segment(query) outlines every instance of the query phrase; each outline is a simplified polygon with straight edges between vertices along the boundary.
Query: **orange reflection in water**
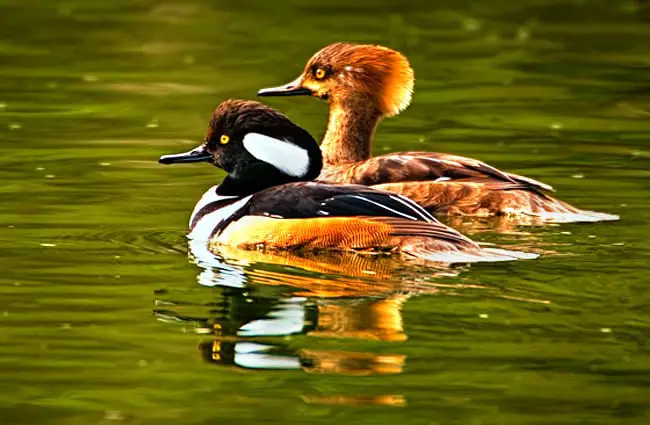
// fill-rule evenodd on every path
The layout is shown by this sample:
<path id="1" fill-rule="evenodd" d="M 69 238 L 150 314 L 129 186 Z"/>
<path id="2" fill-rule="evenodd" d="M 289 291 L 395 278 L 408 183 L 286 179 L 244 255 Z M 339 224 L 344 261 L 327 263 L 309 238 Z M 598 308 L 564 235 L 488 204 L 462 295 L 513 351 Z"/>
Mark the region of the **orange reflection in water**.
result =
<path id="1" fill-rule="evenodd" d="M 201 269 L 197 278 L 203 286 L 214 287 L 220 300 L 211 301 L 208 305 L 220 305 L 221 309 L 210 308 L 211 317 L 184 316 L 179 320 L 203 323 L 202 333 L 209 332 L 213 335 L 199 344 L 202 357 L 208 363 L 244 371 L 300 370 L 310 374 L 336 374 L 356 376 L 382 376 L 402 373 L 408 357 L 400 351 L 399 343 L 408 340 L 403 323 L 402 308 L 410 297 L 440 292 L 461 294 L 463 290 L 479 290 L 490 289 L 478 284 L 459 283 L 457 278 L 468 266 L 414 267 L 389 256 L 348 253 L 330 253 L 263 252 L 221 247 L 215 254 L 200 246 L 190 244 L 191 254 Z M 302 335 L 313 338 L 334 340 L 344 338 L 391 343 L 394 353 L 380 353 L 305 347 L 305 340 L 286 340 L 280 337 L 287 335 Z M 402 406 L 407 403 L 402 395 L 303 395 L 299 398 L 309 404 Z M 256 292 L 266 294 L 261 298 L 255 299 Z M 178 309 L 188 304 L 180 301 Z M 175 315 L 165 310 L 167 317 Z"/>

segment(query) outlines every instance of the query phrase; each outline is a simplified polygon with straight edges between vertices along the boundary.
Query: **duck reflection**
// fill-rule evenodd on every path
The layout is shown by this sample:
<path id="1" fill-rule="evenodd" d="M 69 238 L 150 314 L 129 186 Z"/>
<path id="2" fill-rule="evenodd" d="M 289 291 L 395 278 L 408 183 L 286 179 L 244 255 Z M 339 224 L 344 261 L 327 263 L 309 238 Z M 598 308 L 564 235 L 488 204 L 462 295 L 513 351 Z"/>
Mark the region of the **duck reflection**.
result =
<path id="1" fill-rule="evenodd" d="M 179 294 L 160 292 L 155 315 L 161 320 L 190 324 L 205 337 L 199 344 L 200 355 L 208 364 L 247 371 L 300 371 L 311 374 L 336 374 L 356 376 L 388 376 L 402 373 L 407 359 L 397 343 L 408 339 L 403 323 L 402 308 L 411 297 L 443 291 L 448 293 L 466 289 L 486 289 L 480 285 L 461 284 L 458 277 L 467 267 L 461 266 L 436 268 L 407 265 L 389 256 L 375 256 L 344 253 L 316 253 L 264 252 L 224 248 L 211 253 L 201 241 L 190 242 L 190 258 L 199 266 L 198 283 L 204 288 L 209 288 L 210 298 L 206 301 L 206 291 L 190 291 Z M 407 400 L 400 394 L 327 395 L 301 394 L 304 403 L 316 404 L 405 406 Z M 362 340 L 366 346 L 374 341 L 379 349 L 350 350 L 341 349 L 340 339 Z M 197 301 L 178 299 L 197 294 Z"/>
<path id="2" fill-rule="evenodd" d="M 455 216 L 440 217 L 441 222 L 458 230 L 465 234 L 471 235 L 489 232 L 508 234 L 514 234 L 525 237 L 531 240 L 533 247 L 537 241 L 538 235 L 543 228 L 554 227 L 559 227 L 561 224 L 560 220 L 555 222 L 535 216 L 517 215 L 506 215 L 485 217 L 481 217 Z M 530 246 L 524 245 L 520 247 L 514 246 L 508 246 L 512 249 L 516 249 L 524 247 L 530 249 Z"/>
<path id="3" fill-rule="evenodd" d="M 294 295 L 323 298 L 362 297 L 383 296 L 393 293 L 405 293 L 409 294 L 434 292 L 445 285 L 439 283 L 440 278 L 456 276 L 468 267 L 461 265 L 420 268 L 416 266 L 406 264 L 393 256 L 386 255 L 359 254 L 344 252 L 317 252 L 309 251 L 301 253 L 283 251 L 271 252 L 244 250 L 225 246 L 219 247 L 219 251 L 212 252 L 200 241 L 190 241 L 190 257 L 202 269 L 197 278 L 199 283 L 204 286 L 244 288 L 251 284 L 288 287 L 294 288 Z"/>
<path id="4" fill-rule="evenodd" d="M 420 268 L 409 267 L 389 256 L 372 256 L 347 253 L 273 253 L 225 248 L 213 253 L 200 242 L 190 242 L 190 256 L 200 267 L 198 282 L 203 286 L 213 288 L 216 299 L 199 307 L 201 313 L 184 314 L 183 310 L 196 310 L 196 304 L 160 299 L 155 314 L 159 319 L 193 323 L 200 333 L 210 334 L 211 338 L 200 343 L 200 351 L 204 360 L 212 364 L 255 370 L 299 369 L 309 373 L 329 373 L 355 375 L 376 375 L 402 373 L 406 355 L 398 353 L 375 353 L 299 347 L 282 337 L 297 335 L 323 339 L 348 338 L 386 342 L 398 342 L 407 340 L 402 321 L 402 305 L 413 295 L 438 292 L 443 285 L 433 279 L 457 275 L 463 268 L 427 268 L 425 275 Z"/>
<path id="5" fill-rule="evenodd" d="M 406 339 L 402 324 L 401 307 L 409 295 L 393 294 L 384 297 L 352 298 L 347 297 L 339 299 L 292 296 L 291 291 L 282 290 L 283 294 L 258 291 L 255 287 L 247 288 L 217 287 L 214 300 L 199 307 L 201 314 L 184 314 L 180 311 L 188 308 L 196 311 L 197 306 L 187 302 L 161 301 L 154 313 L 159 319 L 194 324 L 200 334 L 210 334 L 211 338 L 200 343 L 199 348 L 203 359 L 212 364 L 255 370 L 299 369 L 311 373 L 329 373 L 355 375 L 393 374 L 402 372 L 406 356 L 401 354 L 360 352 L 296 347 L 282 337 L 294 335 L 305 335 L 309 337 L 352 338 L 381 341 L 402 341 Z"/>
<path id="6" fill-rule="evenodd" d="M 376 355 L 369 353 L 302 349 L 291 349 L 288 345 L 280 343 L 273 344 L 247 341 L 230 341 L 217 339 L 200 343 L 199 348 L 204 359 L 210 363 L 226 366 L 234 366 L 245 369 L 282 370 L 300 369 L 309 373 L 329 373 L 362 376 L 401 373 L 403 368 L 406 356 L 397 354 Z"/>

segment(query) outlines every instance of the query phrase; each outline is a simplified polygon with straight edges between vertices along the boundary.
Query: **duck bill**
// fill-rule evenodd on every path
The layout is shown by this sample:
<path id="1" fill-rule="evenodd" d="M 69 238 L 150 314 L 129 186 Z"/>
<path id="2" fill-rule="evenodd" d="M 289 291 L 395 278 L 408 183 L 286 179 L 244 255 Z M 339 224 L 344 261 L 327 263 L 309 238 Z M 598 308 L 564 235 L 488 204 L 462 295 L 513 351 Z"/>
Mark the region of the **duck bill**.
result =
<path id="1" fill-rule="evenodd" d="M 202 145 L 187 152 L 175 154 L 165 155 L 161 156 L 158 163 L 165 164 L 189 163 L 202 162 L 212 162 L 213 158 L 210 152 L 206 149 L 206 145 Z"/>
<path id="2" fill-rule="evenodd" d="M 309 89 L 302 86 L 301 76 L 297 78 L 297 79 L 287 84 L 281 86 L 269 88 L 265 88 L 258 91 L 257 95 L 263 97 L 293 96 L 312 95 L 312 91 Z"/>

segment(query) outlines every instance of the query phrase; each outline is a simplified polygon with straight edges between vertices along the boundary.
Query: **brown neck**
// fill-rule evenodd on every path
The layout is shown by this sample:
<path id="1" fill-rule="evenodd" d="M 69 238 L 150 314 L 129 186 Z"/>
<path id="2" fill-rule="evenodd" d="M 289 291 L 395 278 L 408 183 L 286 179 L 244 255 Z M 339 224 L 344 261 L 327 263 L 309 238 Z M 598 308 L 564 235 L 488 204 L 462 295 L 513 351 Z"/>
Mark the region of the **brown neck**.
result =
<path id="1" fill-rule="evenodd" d="M 324 164 L 329 165 L 336 165 L 365 160 L 371 157 L 371 145 L 375 129 L 382 115 L 379 108 L 371 98 L 358 98 L 341 101 L 331 101 L 328 125 L 321 147 Z"/>

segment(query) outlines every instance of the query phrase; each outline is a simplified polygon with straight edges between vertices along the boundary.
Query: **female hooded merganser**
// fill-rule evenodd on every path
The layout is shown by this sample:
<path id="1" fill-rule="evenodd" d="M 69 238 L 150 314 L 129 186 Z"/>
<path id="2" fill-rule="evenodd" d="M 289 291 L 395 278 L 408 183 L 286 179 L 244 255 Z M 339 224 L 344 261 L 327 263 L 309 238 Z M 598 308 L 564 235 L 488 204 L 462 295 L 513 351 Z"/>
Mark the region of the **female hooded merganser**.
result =
<path id="1" fill-rule="evenodd" d="M 302 74 L 295 80 L 283 86 L 258 91 L 259 96 L 282 96 L 311 95 L 329 101 L 330 107 L 328 127 L 321 146 L 325 166 L 319 178 L 319 181 L 361 184 L 402 194 L 414 200 L 431 212 L 459 215 L 500 215 L 521 214 L 537 216 L 550 221 L 563 222 L 616 220 L 619 216 L 580 210 L 545 193 L 554 189 L 550 186 L 526 177 L 504 172 L 477 160 L 443 153 L 423 152 L 411 152 L 395 153 L 371 158 L 371 143 L 376 126 L 381 118 L 397 115 L 410 104 L 414 83 L 414 73 L 406 57 L 398 52 L 382 46 L 335 43 L 320 50 L 309 60 Z"/>
<path id="2" fill-rule="evenodd" d="M 284 115 L 258 102 L 229 99 L 218 106 L 213 115 L 204 144 L 186 153 L 162 156 L 158 162 L 165 164 L 208 161 L 228 172 L 220 185 L 210 188 L 196 205 L 190 219 L 190 238 L 206 241 L 212 248 L 222 245 L 248 249 L 287 250 L 332 250 L 395 253 L 411 259 L 449 263 L 454 262 L 493 261 L 533 258 L 537 255 L 480 247 L 471 240 L 439 222 L 420 206 L 403 196 L 358 185 L 330 184 L 309 182 L 321 172 L 322 160 L 318 145 L 308 132 L 293 123 Z"/>

